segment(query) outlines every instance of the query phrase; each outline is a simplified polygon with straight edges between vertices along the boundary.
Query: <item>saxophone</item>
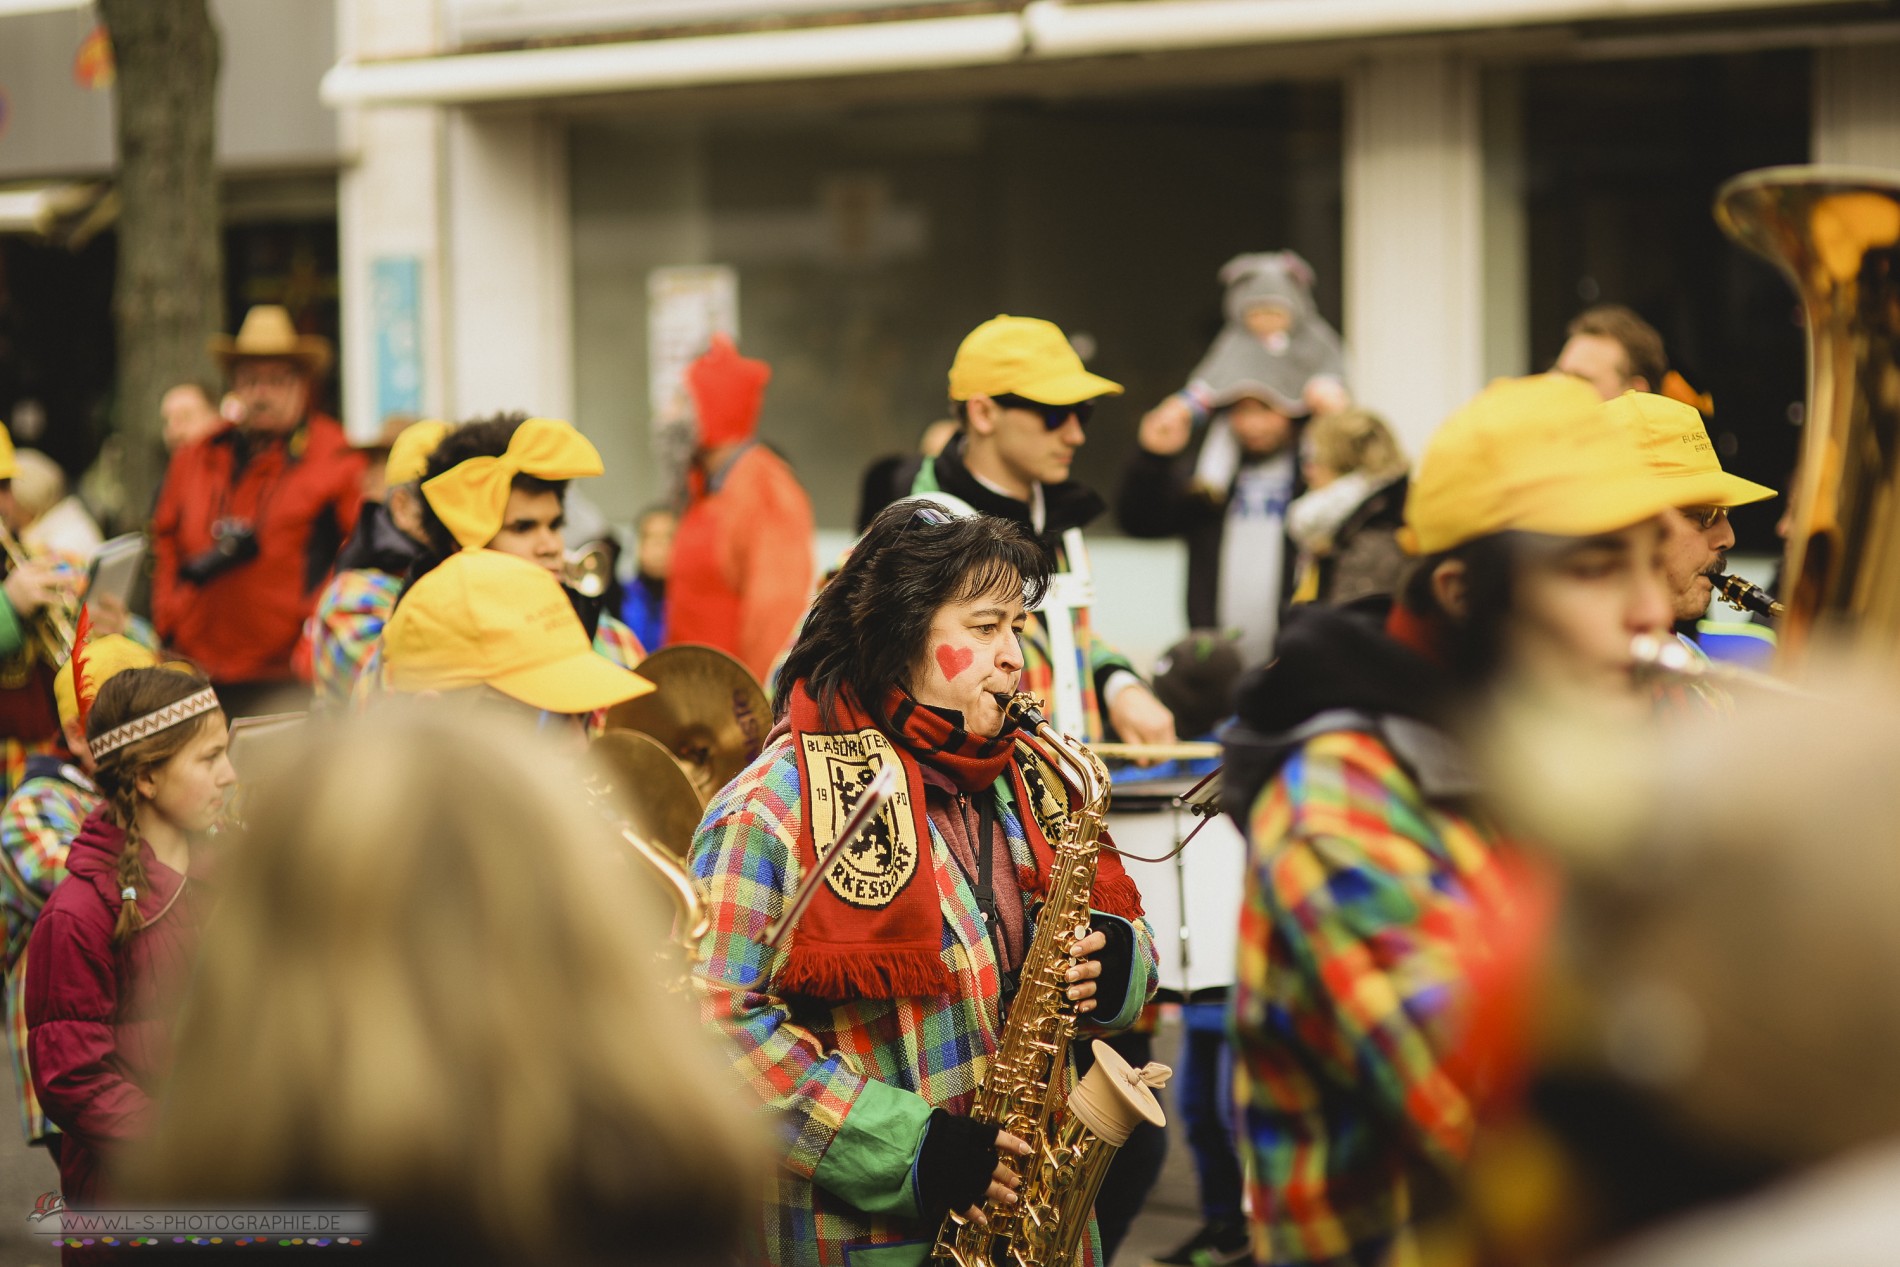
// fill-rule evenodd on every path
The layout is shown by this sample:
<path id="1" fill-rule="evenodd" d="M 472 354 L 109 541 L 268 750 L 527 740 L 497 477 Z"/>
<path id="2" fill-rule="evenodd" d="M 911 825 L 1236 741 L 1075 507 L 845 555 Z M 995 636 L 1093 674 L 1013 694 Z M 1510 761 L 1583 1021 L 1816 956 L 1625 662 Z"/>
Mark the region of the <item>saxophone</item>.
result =
<path id="1" fill-rule="evenodd" d="M 1170 1070 L 1154 1063 L 1136 1072 L 1107 1044 L 1094 1043 L 1095 1065 L 1071 1094 L 1069 1052 L 1078 1021 L 1066 997 L 1068 971 L 1076 962 L 1067 951 L 1079 927 L 1085 931 L 1110 788 L 1106 767 L 1087 747 L 1055 731 L 1028 694 L 1002 698 L 1006 715 L 1042 740 L 1070 792 L 1071 810 L 1066 828 L 1052 844 L 1055 858 L 1047 896 L 1023 965 L 1020 984 L 998 1048 L 980 1086 L 972 1116 L 1023 1138 L 1033 1150 L 1027 1157 L 1002 1159 L 1023 1179 L 1015 1205 L 990 1202 L 983 1207 L 987 1228 L 952 1211 L 940 1229 L 932 1258 L 965 1267 L 1068 1267 L 1075 1262 L 1098 1192 L 1114 1154 L 1143 1119 L 1160 1126 L 1166 1120 L 1152 1088 L 1165 1083 Z"/>

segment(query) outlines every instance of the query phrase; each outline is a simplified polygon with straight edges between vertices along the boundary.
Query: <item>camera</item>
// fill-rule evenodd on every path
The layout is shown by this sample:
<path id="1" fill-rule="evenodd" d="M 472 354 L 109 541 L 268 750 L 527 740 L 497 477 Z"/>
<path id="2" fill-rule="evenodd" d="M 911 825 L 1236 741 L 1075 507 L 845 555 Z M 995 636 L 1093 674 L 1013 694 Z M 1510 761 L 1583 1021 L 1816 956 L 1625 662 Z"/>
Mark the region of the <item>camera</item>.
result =
<path id="1" fill-rule="evenodd" d="M 246 520 L 228 517 L 215 521 L 212 526 L 213 543 L 209 548 L 180 563 L 178 569 L 181 579 L 201 586 L 219 575 L 256 558 L 260 550 L 253 524 Z"/>

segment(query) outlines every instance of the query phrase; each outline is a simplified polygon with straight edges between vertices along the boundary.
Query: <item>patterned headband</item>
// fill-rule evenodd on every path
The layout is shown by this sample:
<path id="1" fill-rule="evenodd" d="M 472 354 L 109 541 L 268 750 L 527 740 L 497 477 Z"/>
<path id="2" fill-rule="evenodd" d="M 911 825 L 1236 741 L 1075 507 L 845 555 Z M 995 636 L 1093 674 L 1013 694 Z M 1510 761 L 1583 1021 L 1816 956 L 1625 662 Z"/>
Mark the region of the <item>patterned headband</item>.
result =
<path id="1" fill-rule="evenodd" d="M 208 688 L 113 729 L 88 744 L 93 759 L 97 760 L 120 748 L 170 728 L 187 720 L 218 709 L 220 705 L 214 690 Z"/>

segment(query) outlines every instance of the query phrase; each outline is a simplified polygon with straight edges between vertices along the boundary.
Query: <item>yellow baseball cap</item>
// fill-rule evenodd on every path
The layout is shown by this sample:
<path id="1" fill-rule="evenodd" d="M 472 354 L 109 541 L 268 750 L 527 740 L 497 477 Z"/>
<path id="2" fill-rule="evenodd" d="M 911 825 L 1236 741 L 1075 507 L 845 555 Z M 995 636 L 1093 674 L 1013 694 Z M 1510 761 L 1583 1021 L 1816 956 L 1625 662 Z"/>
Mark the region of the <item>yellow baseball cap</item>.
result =
<path id="1" fill-rule="evenodd" d="M 426 472 L 429 459 L 450 430 L 449 424 L 441 420 L 425 419 L 411 424 L 400 432 L 390 446 L 385 465 L 385 483 L 390 487 L 420 481 Z"/>
<path id="2" fill-rule="evenodd" d="M 1046 320 L 1000 315 L 975 328 L 960 345 L 949 374 L 950 397 L 959 402 L 980 395 L 1014 394 L 1046 405 L 1066 405 L 1124 392 L 1122 385 L 1089 372 L 1060 328 Z"/>
<path id="3" fill-rule="evenodd" d="M 1400 541 L 1411 554 L 1433 554 L 1490 534 L 1513 530 L 1565 536 L 1588 536 L 1634 525 L 1676 504 L 1673 486 L 1653 472 L 1635 443 L 1620 429 L 1601 426 L 1597 415 L 1602 403 L 1595 391 L 1574 377 L 1554 373 L 1496 381 L 1452 415 L 1431 438 L 1409 491 Z"/>
<path id="4" fill-rule="evenodd" d="M 567 715 L 587 714 L 654 691 L 654 683 L 596 654 L 564 590 L 547 570 L 519 557 L 484 549 L 464 549 L 416 581 L 400 601 L 385 628 L 383 650 L 389 684 L 398 692 L 451 691 L 484 684 L 536 708 Z"/>
<path id="5" fill-rule="evenodd" d="M 107 680 L 128 669 L 155 667 L 159 662 L 155 652 L 122 635 L 110 635 L 91 639 L 85 644 L 82 652 L 69 659 L 54 676 L 54 692 L 58 715 L 62 723 L 76 723 L 79 718 L 78 694 L 75 673 L 84 673 L 87 700 L 92 700 Z"/>
<path id="6" fill-rule="evenodd" d="M 15 447 L 10 436 L 10 432 L 4 425 L 0 425 L 0 480 L 11 480 L 17 473 L 17 463 L 15 455 Z"/>
<path id="7" fill-rule="evenodd" d="M 1624 431 L 1636 442 L 1654 472 L 1670 481 L 1675 488 L 1673 506 L 1735 507 L 1775 497 L 1777 491 L 1728 473 L 1722 469 L 1700 412 L 1692 406 L 1660 395 L 1630 391 L 1599 406 L 1600 418 Z"/>

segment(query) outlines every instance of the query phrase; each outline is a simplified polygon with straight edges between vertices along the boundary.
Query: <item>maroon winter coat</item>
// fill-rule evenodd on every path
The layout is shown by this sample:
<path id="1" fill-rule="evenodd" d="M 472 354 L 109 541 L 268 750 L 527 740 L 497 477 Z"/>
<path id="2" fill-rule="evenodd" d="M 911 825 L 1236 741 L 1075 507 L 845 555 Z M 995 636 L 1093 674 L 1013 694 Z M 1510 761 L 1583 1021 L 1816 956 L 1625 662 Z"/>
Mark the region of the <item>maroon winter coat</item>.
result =
<path id="1" fill-rule="evenodd" d="M 67 858 L 68 875 L 45 904 L 29 941 L 24 1001 L 33 1081 L 47 1116 L 65 1133 L 58 1152 L 62 1192 L 69 1205 L 83 1206 L 98 1199 L 102 1158 L 148 1129 L 155 1089 L 169 1067 L 173 1025 L 192 969 L 208 899 L 202 875 L 182 876 L 164 865 L 143 845 L 147 886 L 137 896 L 147 926 L 116 948 L 110 939 L 122 905 L 116 871 L 125 833 L 97 812 L 83 824 Z"/>

